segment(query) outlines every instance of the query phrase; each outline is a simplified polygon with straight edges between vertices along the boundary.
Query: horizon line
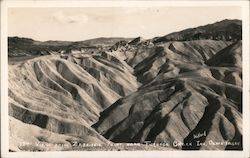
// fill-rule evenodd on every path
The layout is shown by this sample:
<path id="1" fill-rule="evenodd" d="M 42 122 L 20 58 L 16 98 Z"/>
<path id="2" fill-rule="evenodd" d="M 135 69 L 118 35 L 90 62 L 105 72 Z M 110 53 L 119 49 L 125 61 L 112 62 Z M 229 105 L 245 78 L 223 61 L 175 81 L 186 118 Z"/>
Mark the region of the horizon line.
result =
<path id="1" fill-rule="evenodd" d="M 151 38 L 146 38 L 142 36 L 127 37 L 125 36 L 102 36 L 85 39 L 79 40 L 66 40 L 54 39 L 42 40 L 34 39 L 36 38 L 15 35 L 16 36 L 6 36 L 9 38 L 21 38 L 30 39 L 34 41 L 41 42 L 50 42 L 54 41 L 61 42 L 81 42 L 91 40 L 103 38 L 111 39 L 112 38 L 119 38 L 130 39 L 134 39 L 140 37 L 144 38 L 145 40 L 154 39 L 152 38 L 167 36 L 167 35 L 183 31 L 190 29 L 194 29 L 196 28 L 205 26 L 213 24 L 224 21 L 228 20 L 232 21 L 237 20 L 242 21 L 242 19 L 235 19 L 237 18 L 231 19 L 226 18 L 221 20 L 218 21 L 218 20 L 214 22 L 206 24 L 193 27 L 184 28 L 179 30 L 164 34 L 165 35 L 161 35 L 155 36 Z"/>

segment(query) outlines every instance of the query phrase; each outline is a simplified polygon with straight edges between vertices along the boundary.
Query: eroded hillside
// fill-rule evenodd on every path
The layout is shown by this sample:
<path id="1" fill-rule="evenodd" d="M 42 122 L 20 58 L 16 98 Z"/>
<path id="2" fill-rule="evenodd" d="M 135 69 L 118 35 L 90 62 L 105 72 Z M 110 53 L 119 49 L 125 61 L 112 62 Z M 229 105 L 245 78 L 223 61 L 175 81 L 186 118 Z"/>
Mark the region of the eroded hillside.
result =
<path id="1" fill-rule="evenodd" d="M 218 150 L 231 149 L 238 150 L 242 149 L 242 42 L 236 38 L 232 40 L 218 40 L 204 39 L 180 41 L 167 41 L 156 42 L 152 39 L 147 40 L 140 37 L 128 41 L 122 39 L 111 46 L 85 48 L 79 47 L 58 47 L 58 50 L 45 48 L 49 55 L 31 57 L 17 62 L 16 58 L 9 58 L 9 91 L 10 139 L 10 151 L 29 150 L 39 151 L 50 150 L 85 150 L 86 148 L 74 148 L 74 142 L 96 144 L 125 143 L 169 143 L 168 147 L 148 148 L 143 145 L 136 149 L 141 150 L 206 149 L 214 149 Z M 32 147 L 37 143 L 44 143 L 50 147 L 42 146 Z M 185 145 L 175 146 L 174 142 L 181 142 Z M 62 147 L 54 146 L 59 143 L 68 145 Z M 217 142 L 223 142 L 218 145 L 210 145 Z M 198 141 L 207 145 L 197 145 Z M 116 147 L 108 150 L 118 150 Z M 123 147 L 119 150 L 128 150 Z M 21 142 L 26 142 L 24 146 Z"/>

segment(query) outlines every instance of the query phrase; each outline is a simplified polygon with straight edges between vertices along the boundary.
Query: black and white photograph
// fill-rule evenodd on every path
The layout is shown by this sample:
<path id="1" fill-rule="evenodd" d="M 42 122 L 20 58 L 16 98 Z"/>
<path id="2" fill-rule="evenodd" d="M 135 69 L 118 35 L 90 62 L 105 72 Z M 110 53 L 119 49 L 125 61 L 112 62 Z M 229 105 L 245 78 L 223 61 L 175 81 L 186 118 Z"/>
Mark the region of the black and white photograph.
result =
<path id="1" fill-rule="evenodd" d="M 185 155 L 190 151 L 210 151 L 237 152 L 231 156 L 245 156 L 248 152 L 249 134 L 249 100 L 249 86 L 245 92 L 242 87 L 249 85 L 248 77 L 243 77 L 249 69 L 249 55 L 244 56 L 246 52 L 243 47 L 245 40 L 249 42 L 248 30 L 242 30 L 247 23 L 242 5 L 247 3 L 220 5 L 216 3 L 212 5 L 171 5 L 145 5 L 149 2 L 138 2 L 134 5 L 106 5 L 115 3 L 104 3 L 105 5 L 83 5 L 75 6 L 65 5 L 61 6 L 51 5 L 41 7 L 37 5 L 16 7 L 6 7 L 5 34 L 6 53 L 5 58 L 1 55 L 1 62 L 4 58 L 7 68 L 1 63 L 1 75 L 7 79 L 4 86 L 1 78 L 1 110 L 5 106 L 7 116 L 4 120 L 7 133 L 4 139 L 9 143 L 3 144 L 10 154 L 57 152 L 63 154 L 68 152 L 79 153 L 86 151 L 90 154 L 97 151 L 111 153 L 116 151 L 118 156 L 126 156 L 126 152 L 166 152 L 170 155 L 177 151 Z M 3 92 L 7 97 L 3 101 Z"/>

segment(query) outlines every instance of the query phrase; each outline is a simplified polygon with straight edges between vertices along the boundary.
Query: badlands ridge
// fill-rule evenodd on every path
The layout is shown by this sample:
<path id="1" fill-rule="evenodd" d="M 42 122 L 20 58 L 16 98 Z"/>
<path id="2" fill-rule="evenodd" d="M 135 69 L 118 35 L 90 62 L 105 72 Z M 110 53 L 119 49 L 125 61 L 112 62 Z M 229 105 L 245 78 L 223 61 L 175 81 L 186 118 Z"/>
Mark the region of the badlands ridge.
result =
<path id="1" fill-rule="evenodd" d="M 44 151 L 67 150 L 174 150 L 178 149 L 187 150 L 191 149 L 212 150 L 242 150 L 242 59 L 241 20 L 224 20 L 217 23 L 181 31 L 164 36 L 146 40 L 140 37 L 134 39 L 120 38 L 101 38 L 78 42 L 54 41 L 39 42 L 31 39 L 15 37 L 9 37 L 9 86 L 8 90 L 9 100 L 9 131 L 10 151 Z M 73 146 L 77 143 L 100 144 L 103 146 L 87 147 Z M 158 143 L 169 143 L 167 147 L 157 146 L 146 146 L 145 142 Z M 142 146 L 126 147 L 125 143 L 140 143 Z M 105 144 L 122 143 L 122 145 L 114 147 Z M 174 142 L 180 142 L 185 145 L 176 146 Z M 207 145 L 197 145 L 198 141 Z"/>

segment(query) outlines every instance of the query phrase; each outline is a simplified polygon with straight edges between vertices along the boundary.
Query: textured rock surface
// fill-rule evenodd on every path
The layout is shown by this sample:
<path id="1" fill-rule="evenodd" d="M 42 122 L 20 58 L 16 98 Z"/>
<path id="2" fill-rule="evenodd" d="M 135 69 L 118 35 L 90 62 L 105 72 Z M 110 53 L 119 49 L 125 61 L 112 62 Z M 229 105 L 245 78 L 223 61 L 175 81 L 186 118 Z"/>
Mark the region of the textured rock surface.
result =
<path id="1" fill-rule="evenodd" d="M 9 60 L 9 85 L 10 147 L 11 151 L 29 150 L 33 151 L 62 150 L 92 150 L 87 148 L 76 148 L 72 146 L 73 142 L 102 144 L 117 143 L 141 143 L 140 147 L 133 148 L 140 150 L 201 149 L 218 150 L 231 149 L 242 150 L 242 42 L 236 36 L 229 40 L 212 40 L 205 37 L 197 40 L 175 41 L 163 40 L 159 42 L 154 41 L 158 38 L 146 40 L 139 37 L 129 41 L 124 39 L 110 39 L 100 38 L 83 42 L 66 43 L 64 42 L 48 41 L 44 43 L 39 43 L 26 39 L 21 39 L 21 43 L 33 43 L 31 47 L 41 52 L 45 46 L 52 46 L 45 48 L 49 55 L 21 57 L 17 56 L 25 49 L 14 46 L 19 43 L 20 38 L 15 39 L 9 50 L 15 50 L 17 57 L 13 57 L 12 51 Z M 226 20 L 207 27 L 199 27 L 198 30 L 208 29 L 206 33 L 217 27 L 227 33 L 231 29 L 239 25 L 238 20 L 231 28 L 231 23 Z M 98 147 L 93 150 L 134 150 L 123 145 L 119 147 Z M 169 143 L 168 147 L 145 146 L 144 142 L 159 143 Z M 38 143 L 45 143 L 46 146 L 33 147 Z M 54 146 L 59 143 L 63 143 L 67 146 Z M 186 145 L 175 145 L 175 142 L 183 143 Z M 197 145 L 197 141 L 202 143 L 207 145 Z M 184 30 L 177 35 L 183 36 Z M 27 144 L 19 144 L 23 141 Z"/>
<path id="2" fill-rule="evenodd" d="M 35 128 L 34 130 L 41 128 L 54 135 L 63 134 L 67 136 L 69 135 L 78 138 L 77 140 L 87 143 L 104 143 L 108 141 L 92 129 L 91 125 L 97 121 L 99 117 L 99 113 L 121 97 L 136 90 L 138 86 L 136 79 L 132 74 L 130 67 L 117 59 L 111 63 L 112 57 L 106 54 L 102 54 L 90 56 L 85 54 L 69 54 L 71 55 L 61 57 L 57 55 L 39 57 L 20 63 L 9 66 L 9 115 L 18 120 L 23 122 L 20 126 L 24 123 L 31 125 L 24 125 L 24 128 Z M 12 128 L 10 132 L 20 129 L 22 127 L 16 126 L 13 121 L 9 123 Z M 19 137 L 18 131 L 11 136 L 11 142 Z M 13 150 L 17 148 L 14 143 Z M 14 128 L 19 127 L 18 129 Z"/>
<path id="3" fill-rule="evenodd" d="M 173 142 L 177 140 L 181 142 L 193 142 L 194 145 L 198 141 L 208 144 L 212 140 L 221 142 L 230 141 L 234 141 L 241 142 L 242 130 L 241 96 L 242 92 L 241 87 L 242 83 L 241 76 L 241 69 L 237 68 L 218 67 L 221 65 L 211 67 L 204 64 L 204 59 L 190 56 L 186 57 L 181 50 L 182 55 L 173 53 L 171 58 L 166 58 L 162 65 L 156 63 L 160 68 L 153 80 L 148 81 L 135 92 L 130 95 L 120 99 L 101 113 L 100 119 L 93 127 L 100 133 L 110 140 L 116 142 L 143 142 L 148 141 L 160 143 L 166 141 Z M 193 145 L 189 147 L 183 147 L 183 149 L 221 149 L 230 148 L 241 149 L 240 145 L 233 146 L 227 145 L 219 145 L 197 146 Z M 227 50 L 230 52 L 236 51 L 236 53 L 230 53 L 230 56 L 238 56 L 238 52 L 241 48 L 240 42 L 235 44 L 230 45 L 221 51 Z M 205 132 L 206 136 L 199 139 L 194 139 L 193 135 L 199 133 Z M 143 67 L 148 66 L 151 59 L 154 62 L 159 59 L 152 57 L 145 63 Z M 169 51 L 164 47 L 160 56 L 165 56 Z M 182 43 L 177 43 L 180 45 L 185 45 Z M 193 62 L 197 59 L 197 63 Z"/>

